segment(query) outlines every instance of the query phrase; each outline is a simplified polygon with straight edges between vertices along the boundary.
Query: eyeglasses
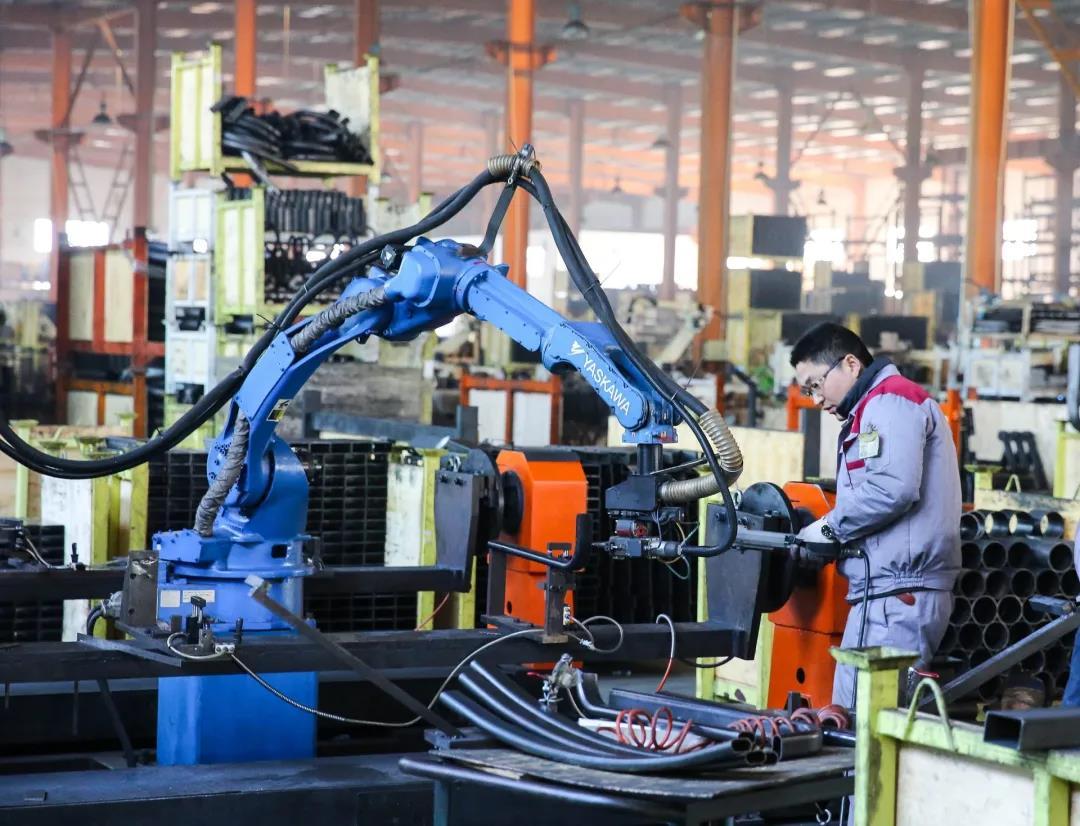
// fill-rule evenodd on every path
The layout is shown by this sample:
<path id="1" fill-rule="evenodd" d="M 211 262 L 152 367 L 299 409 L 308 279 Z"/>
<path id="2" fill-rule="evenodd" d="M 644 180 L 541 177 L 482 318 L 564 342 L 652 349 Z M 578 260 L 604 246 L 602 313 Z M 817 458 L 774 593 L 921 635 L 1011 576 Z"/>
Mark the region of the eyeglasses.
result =
<path id="1" fill-rule="evenodd" d="M 805 397 L 810 397 L 820 394 L 825 381 L 830 373 L 846 359 L 846 354 L 833 362 L 825 372 L 818 378 L 809 381 L 800 387 L 801 394 Z"/>

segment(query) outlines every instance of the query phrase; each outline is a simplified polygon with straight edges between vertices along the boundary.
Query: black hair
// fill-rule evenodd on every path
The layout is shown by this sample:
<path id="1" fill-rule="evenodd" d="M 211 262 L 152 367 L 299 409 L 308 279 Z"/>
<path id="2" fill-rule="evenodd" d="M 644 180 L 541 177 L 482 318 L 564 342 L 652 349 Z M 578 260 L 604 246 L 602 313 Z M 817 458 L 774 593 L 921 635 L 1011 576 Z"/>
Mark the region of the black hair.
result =
<path id="1" fill-rule="evenodd" d="M 854 355 L 867 368 L 873 359 L 867 347 L 857 334 L 845 327 L 831 322 L 822 322 L 809 330 L 800 337 L 793 347 L 790 358 L 790 364 L 795 367 L 798 363 L 807 361 L 822 364 L 830 364 L 849 354 Z"/>

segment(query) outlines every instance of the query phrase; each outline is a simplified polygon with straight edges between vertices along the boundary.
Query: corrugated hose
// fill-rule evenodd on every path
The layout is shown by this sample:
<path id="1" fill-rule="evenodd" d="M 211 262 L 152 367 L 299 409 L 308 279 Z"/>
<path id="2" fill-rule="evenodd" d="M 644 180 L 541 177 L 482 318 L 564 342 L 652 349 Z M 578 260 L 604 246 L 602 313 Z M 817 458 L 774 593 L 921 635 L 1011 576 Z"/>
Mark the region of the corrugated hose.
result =
<path id="1" fill-rule="evenodd" d="M 350 317 L 362 311 L 382 306 L 389 302 L 383 284 L 371 290 L 339 301 L 322 311 L 290 339 L 291 346 L 298 355 L 303 355 L 329 330 L 339 327 Z"/>
<path id="2" fill-rule="evenodd" d="M 209 537 L 213 535 L 214 521 L 229 492 L 238 479 L 245 465 L 250 426 L 248 419 L 238 411 L 231 442 L 221 469 L 200 502 L 195 518 L 194 529 L 200 536 Z"/>
<path id="3" fill-rule="evenodd" d="M 743 459 L 739 448 L 725 420 L 719 411 L 712 409 L 701 415 L 697 421 L 713 447 L 728 486 L 733 485 L 741 474 L 743 467 Z M 676 480 L 663 483 L 659 489 L 659 496 L 665 504 L 698 500 L 718 493 L 721 487 L 714 475 L 710 474 L 687 480 Z"/>

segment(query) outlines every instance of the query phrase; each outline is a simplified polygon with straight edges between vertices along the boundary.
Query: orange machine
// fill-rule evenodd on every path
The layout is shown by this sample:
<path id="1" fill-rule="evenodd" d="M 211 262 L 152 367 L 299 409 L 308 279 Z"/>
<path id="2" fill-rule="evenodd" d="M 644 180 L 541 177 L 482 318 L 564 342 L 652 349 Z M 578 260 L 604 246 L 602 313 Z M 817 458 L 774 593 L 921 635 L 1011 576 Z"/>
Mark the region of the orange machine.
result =
<path id="1" fill-rule="evenodd" d="M 587 512 L 587 492 L 586 479 L 581 464 L 572 452 L 544 449 L 502 450 L 496 461 L 502 476 L 508 517 L 503 539 L 540 552 L 547 552 L 552 546 L 571 548 L 575 540 L 575 524 L 577 516 Z M 545 614 L 544 584 L 547 570 L 542 564 L 515 557 L 508 557 L 503 611 L 508 615 L 543 627 Z M 573 608 L 573 594 L 569 593 L 565 604 Z"/>
<path id="2" fill-rule="evenodd" d="M 830 647 L 840 646 L 849 608 L 845 599 L 847 584 L 834 565 L 828 565 L 816 573 L 814 580 L 797 584 L 787 603 L 768 617 L 774 625 L 768 697 L 768 707 L 783 708 L 789 692 L 796 691 L 808 697 L 812 706 L 819 707 L 831 702 L 835 663 L 829 652 Z M 807 511 L 814 519 L 822 517 L 835 505 L 835 494 L 828 493 L 816 484 L 790 482 L 783 487 L 795 510 Z"/>

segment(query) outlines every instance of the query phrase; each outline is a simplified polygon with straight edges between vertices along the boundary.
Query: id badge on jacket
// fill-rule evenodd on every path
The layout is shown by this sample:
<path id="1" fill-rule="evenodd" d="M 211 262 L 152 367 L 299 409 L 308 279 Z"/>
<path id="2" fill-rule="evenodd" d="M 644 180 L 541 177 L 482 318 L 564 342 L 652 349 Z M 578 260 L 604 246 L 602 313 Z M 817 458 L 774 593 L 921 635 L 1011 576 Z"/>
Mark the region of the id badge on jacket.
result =
<path id="1" fill-rule="evenodd" d="M 881 453 L 881 442 L 879 433 L 872 429 L 858 435 L 858 459 L 863 460 L 880 457 Z"/>

